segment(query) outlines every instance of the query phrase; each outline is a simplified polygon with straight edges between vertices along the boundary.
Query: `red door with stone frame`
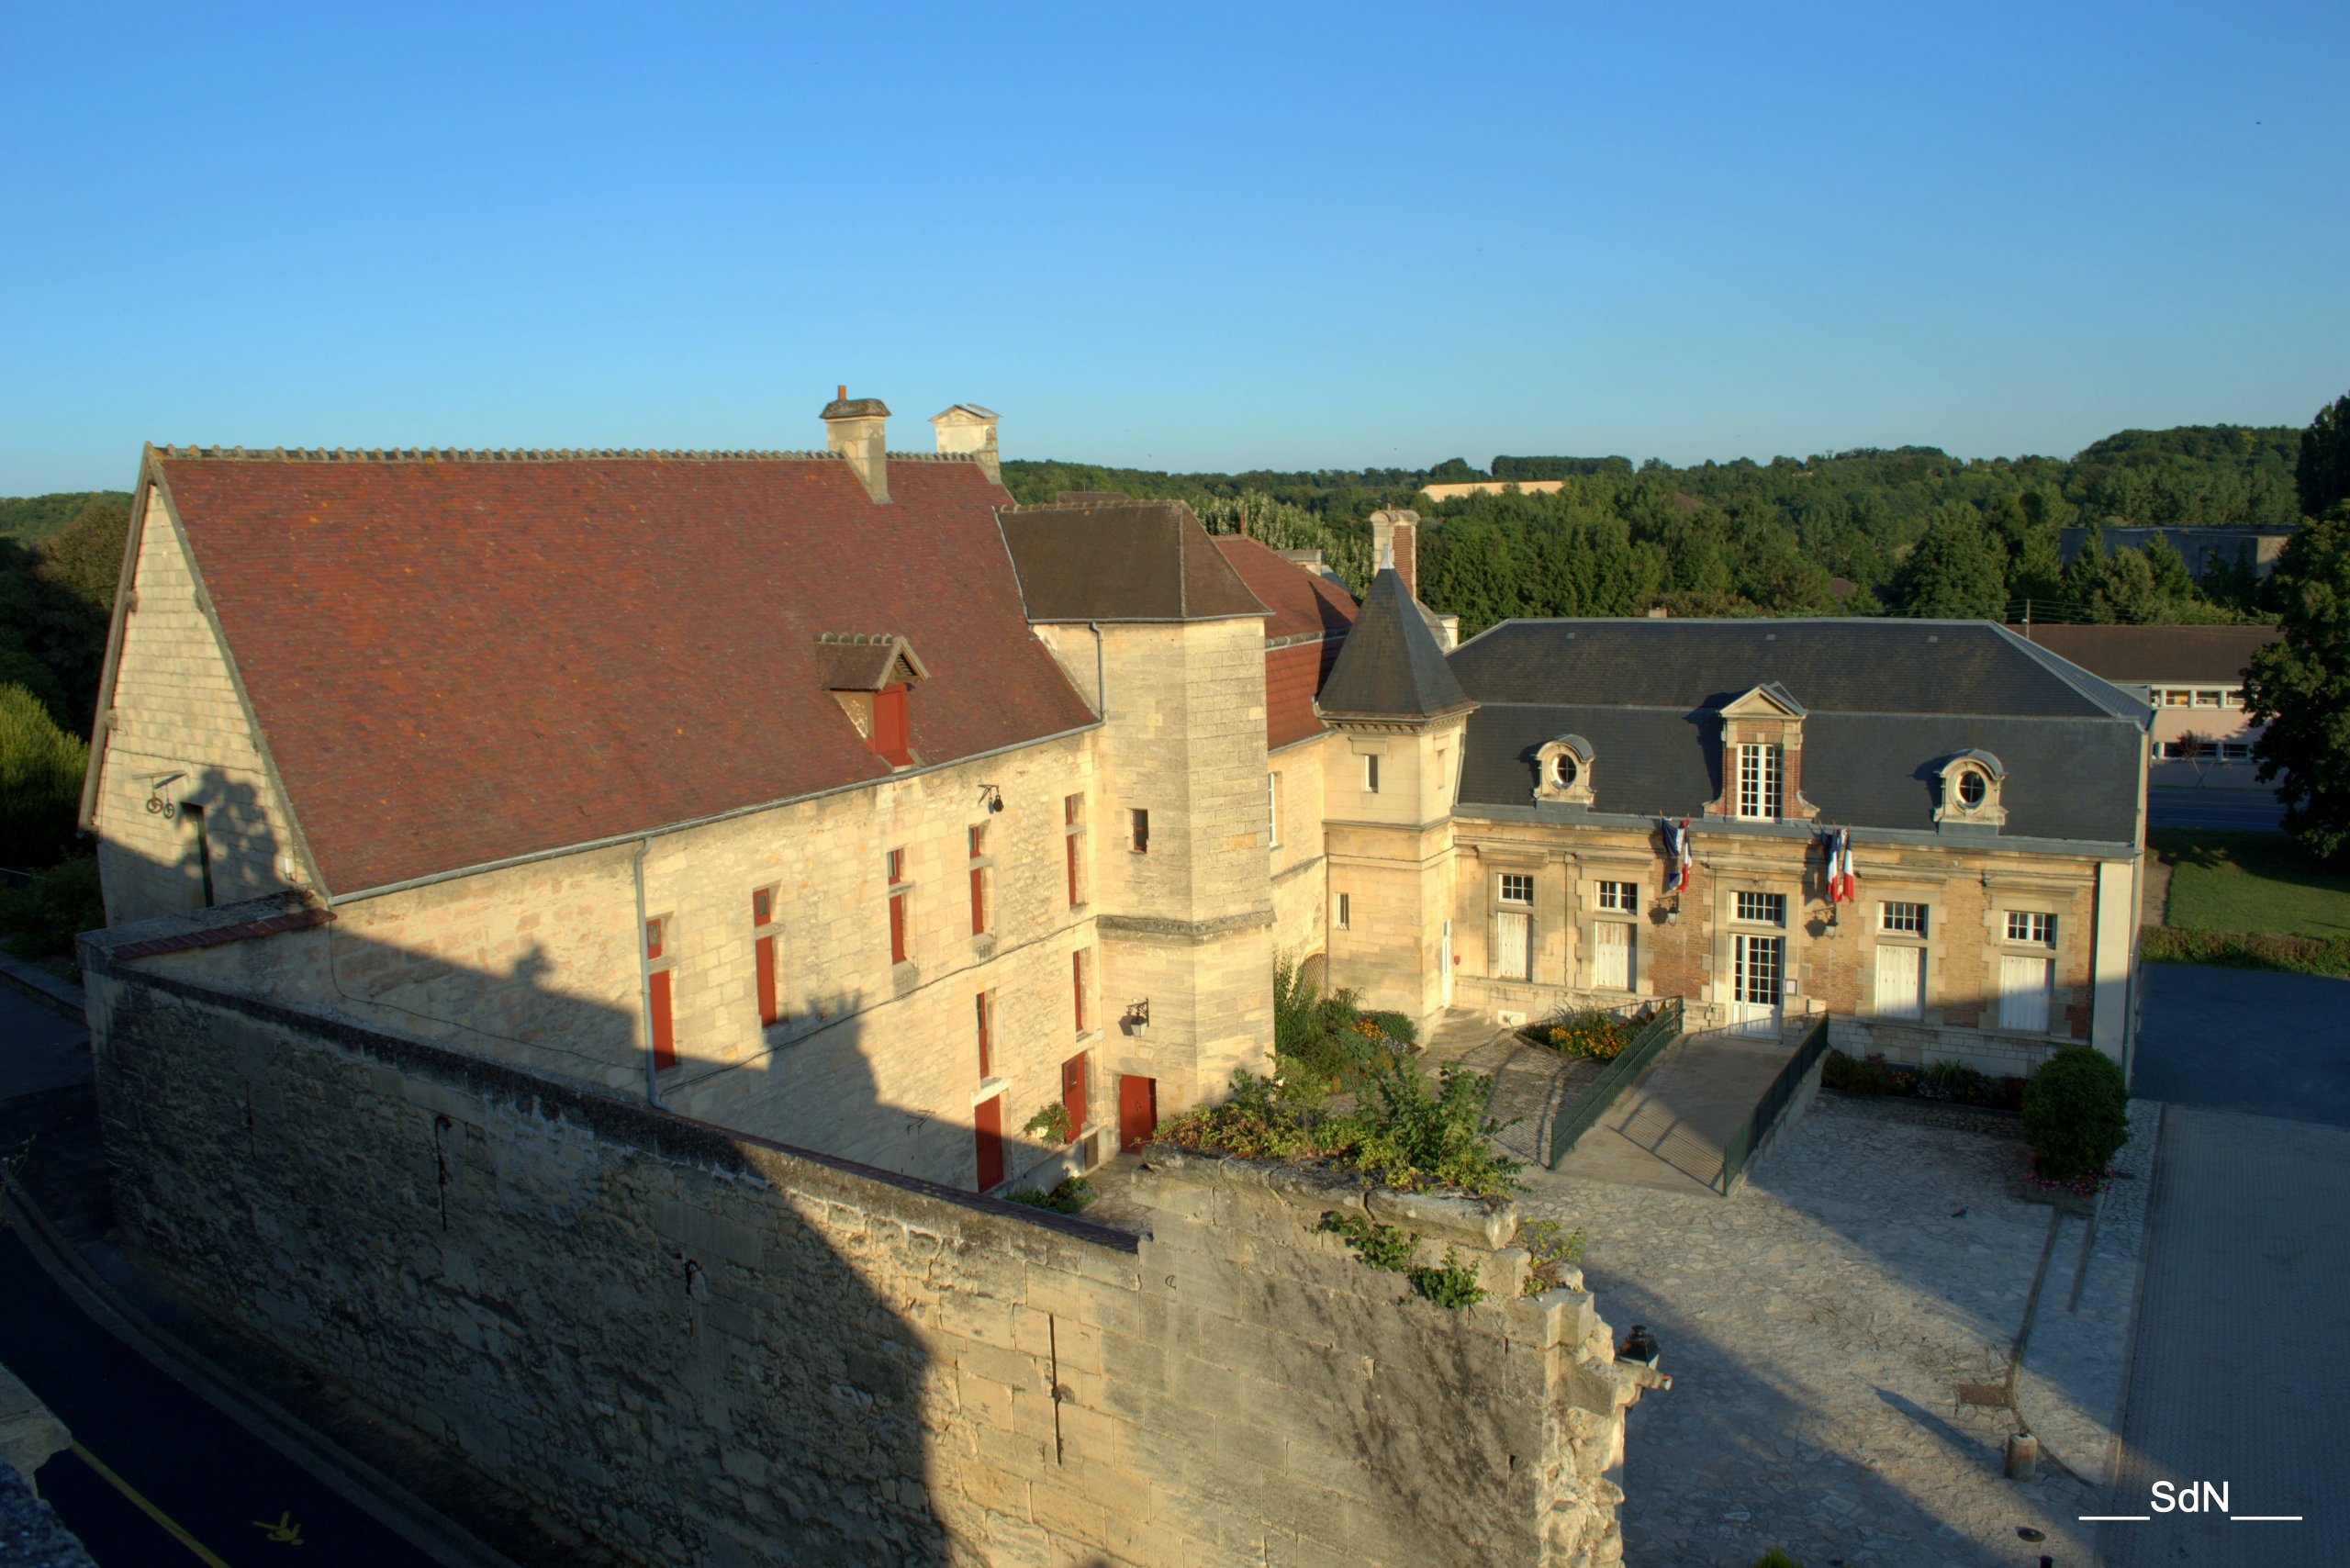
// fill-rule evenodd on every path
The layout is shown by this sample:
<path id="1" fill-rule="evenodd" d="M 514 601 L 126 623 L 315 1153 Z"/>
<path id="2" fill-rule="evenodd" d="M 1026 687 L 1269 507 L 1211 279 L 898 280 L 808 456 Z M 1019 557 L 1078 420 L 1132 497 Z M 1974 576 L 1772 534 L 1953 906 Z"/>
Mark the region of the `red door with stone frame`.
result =
<path id="1" fill-rule="evenodd" d="M 1002 1124 L 1003 1097 L 999 1094 L 979 1103 L 974 1109 L 977 1176 L 977 1190 L 983 1193 L 1001 1183 L 1004 1178 Z"/>
<path id="2" fill-rule="evenodd" d="M 1132 1074 L 1121 1074 L 1119 1081 L 1119 1150 L 1125 1152 L 1147 1140 L 1156 1128 L 1156 1079 Z"/>

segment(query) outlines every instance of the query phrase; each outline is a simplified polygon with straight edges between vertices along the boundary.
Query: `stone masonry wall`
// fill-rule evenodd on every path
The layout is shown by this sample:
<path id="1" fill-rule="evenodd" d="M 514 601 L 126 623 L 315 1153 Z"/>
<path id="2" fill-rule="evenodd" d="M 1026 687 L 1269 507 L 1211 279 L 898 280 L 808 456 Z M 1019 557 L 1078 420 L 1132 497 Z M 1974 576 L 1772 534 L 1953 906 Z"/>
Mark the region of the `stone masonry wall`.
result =
<path id="1" fill-rule="evenodd" d="M 1620 1560 L 1611 1481 L 1642 1372 L 1613 1363 L 1608 1329 L 1579 1288 L 1517 1296 L 1527 1264 L 1510 1212 L 1331 1187 L 1261 1168 L 1172 1159 L 1139 1180 L 1148 1234 L 1128 1235 L 795 1151 L 484 1060 L 118 964 L 95 936 L 83 952 L 118 1215 L 140 1243 L 202 1301 L 273 1337 L 292 1356 L 532 1501 L 583 1558 L 688 1565 L 807 1562 L 1048 1564 L 1600 1564 Z M 1458 1313 L 1433 1305 L 1311 1227 L 1325 1209 L 1364 1207 L 1450 1249 L 1501 1294 Z"/>
<path id="2" fill-rule="evenodd" d="M 177 808 L 200 805 L 216 902 L 232 902 L 282 890 L 295 881 L 289 819 L 267 778 L 261 752 L 236 690 L 227 655 L 199 599 L 199 584 L 160 493 L 151 490 L 145 500 L 129 613 L 118 658 L 113 728 L 105 734 L 100 793 L 95 803 L 109 923 L 118 924 L 203 906 L 203 879 L 195 857 L 195 817 Z M 146 809 L 151 797 L 173 805 L 173 817 Z"/>

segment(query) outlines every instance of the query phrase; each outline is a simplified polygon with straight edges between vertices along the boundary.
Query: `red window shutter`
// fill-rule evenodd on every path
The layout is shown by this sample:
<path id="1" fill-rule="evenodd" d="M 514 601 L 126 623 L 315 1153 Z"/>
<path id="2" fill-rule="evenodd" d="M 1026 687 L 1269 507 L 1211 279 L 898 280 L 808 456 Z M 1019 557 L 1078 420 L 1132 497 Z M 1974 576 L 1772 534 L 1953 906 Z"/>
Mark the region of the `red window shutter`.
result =
<path id="1" fill-rule="evenodd" d="M 871 749 L 897 767 L 911 764 L 910 724 L 907 685 L 899 684 L 885 688 L 874 694 L 872 728 L 869 744 Z"/>
<path id="2" fill-rule="evenodd" d="M 1003 1181 L 1002 1096 L 999 1095 L 979 1103 L 974 1110 L 977 1189 L 983 1193 Z"/>
<path id="3" fill-rule="evenodd" d="M 654 1062 L 657 1070 L 674 1067 L 677 1061 L 673 1027 L 671 998 L 671 973 L 666 970 L 657 970 L 650 976 L 651 1039 Z"/>
<path id="4" fill-rule="evenodd" d="M 1085 970 L 1084 953 L 1072 953 L 1073 993 L 1073 1014 L 1076 1030 L 1081 1034 L 1086 1025 Z"/>
<path id="5" fill-rule="evenodd" d="M 985 934 L 987 928 L 985 900 L 985 872 L 983 868 L 975 868 L 970 870 L 971 929 L 974 935 Z"/>
<path id="6" fill-rule="evenodd" d="M 897 894 L 889 899 L 891 959 L 893 963 L 905 963 L 908 959 L 906 920 L 906 894 Z"/>
<path id="7" fill-rule="evenodd" d="M 990 995 L 981 991 L 975 998 L 979 1076 L 983 1081 L 991 1075 L 990 1027 Z"/>
<path id="8" fill-rule="evenodd" d="M 774 1025 L 779 1016 L 774 937 L 757 937 L 755 945 L 757 1003 L 762 1025 Z"/>
<path id="9" fill-rule="evenodd" d="M 1080 903 L 1078 879 L 1079 852 L 1077 834 L 1072 834 L 1066 836 L 1067 882 L 1069 906 L 1073 908 Z"/>
<path id="10" fill-rule="evenodd" d="M 1080 1052 L 1064 1062 L 1062 1069 L 1062 1091 L 1064 1105 L 1067 1111 L 1072 1136 L 1081 1132 L 1086 1124 L 1087 1105 L 1087 1053 Z"/>

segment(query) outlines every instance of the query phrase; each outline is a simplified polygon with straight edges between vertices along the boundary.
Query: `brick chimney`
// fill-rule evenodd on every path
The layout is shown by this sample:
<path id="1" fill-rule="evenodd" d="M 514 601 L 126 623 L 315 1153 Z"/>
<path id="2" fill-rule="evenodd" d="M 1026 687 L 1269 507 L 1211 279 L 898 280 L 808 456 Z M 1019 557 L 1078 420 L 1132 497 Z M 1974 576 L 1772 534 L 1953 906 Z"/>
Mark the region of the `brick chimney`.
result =
<path id="1" fill-rule="evenodd" d="M 995 411 L 975 405 L 959 403 L 932 418 L 939 454 L 972 453 L 991 483 L 1001 484 L 996 427 L 1001 418 Z"/>
<path id="2" fill-rule="evenodd" d="M 1392 549 L 1393 565 L 1408 595 L 1416 600 L 1416 531 L 1421 520 L 1416 512 L 1409 510 L 1378 510 L 1371 514 L 1373 567 L 1388 560 Z"/>
<path id="3" fill-rule="evenodd" d="M 826 426 L 828 450 L 843 455 L 874 502 L 885 503 L 889 500 L 885 443 L 886 421 L 890 412 L 879 398 L 849 399 L 845 385 L 838 387 L 838 397 L 823 409 L 821 416 Z"/>

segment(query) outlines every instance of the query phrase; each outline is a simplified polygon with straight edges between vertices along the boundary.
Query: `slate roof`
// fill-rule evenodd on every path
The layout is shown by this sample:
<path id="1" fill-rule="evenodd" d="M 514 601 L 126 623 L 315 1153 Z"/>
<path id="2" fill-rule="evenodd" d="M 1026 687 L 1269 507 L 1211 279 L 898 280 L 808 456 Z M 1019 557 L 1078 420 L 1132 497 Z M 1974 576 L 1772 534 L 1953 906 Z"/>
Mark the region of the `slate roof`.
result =
<path id="1" fill-rule="evenodd" d="M 1260 600 L 1272 611 L 1266 627 L 1266 720 L 1268 750 L 1275 750 L 1325 734 L 1326 728 L 1315 712 L 1315 703 L 1359 611 L 1355 600 L 1344 587 L 1252 539 L 1238 534 L 1215 537 L 1216 547 Z"/>
<path id="2" fill-rule="evenodd" d="M 1186 506 L 1179 501 L 1156 500 L 1004 508 L 998 514 L 1030 622 L 1172 622 L 1265 616 L 1270 613 L 1236 573 Z"/>
<path id="3" fill-rule="evenodd" d="M 925 763 L 944 762 L 1091 725 L 1093 716 L 1028 627 L 993 512 L 1009 498 L 970 459 L 890 458 L 891 503 L 873 504 L 845 462 L 824 454 L 418 454 L 397 459 L 205 455 L 161 451 L 148 460 L 185 530 L 293 809 L 328 889 L 339 896 L 778 801 L 887 776 L 819 675 L 820 634 L 867 628 L 903 629 L 930 674 L 910 703 L 912 745 Z"/>
<path id="4" fill-rule="evenodd" d="M 2277 628 L 2266 626 L 2052 625 L 2009 626 L 2009 630 L 2108 681 L 2140 683 L 2239 681 L 2254 653 L 2277 640 Z"/>
<path id="5" fill-rule="evenodd" d="M 1934 831 L 1935 779 L 1942 763 L 1970 747 L 1997 754 L 2006 768 L 2004 837 L 2128 843 L 2135 837 L 2138 774 L 2144 745 L 2145 705 L 1986 623 L 1865 620 L 1841 622 L 1561 621 L 1505 622 L 1452 654 L 1450 665 L 1479 706 L 1468 722 L 1460 803 L 1472 815 L 1478 806 L 1533 808 L 1535 749 L 1573 733 L 1593 745 L 1594 812 L 1691 818 L 1719 793 L 1719 705 L 1766 681 L 1776 681 L 1805 706 L 1802 790 L 1828 826 Z"/>
<path id="6" fill-rule="evenodd" d="M 1320 711 L 1326 717 L 1424 719 L 1463 711 L 1472 704 L 1398 574 L 1389 566 L 1377 573 L 1320 695 Z"/>

